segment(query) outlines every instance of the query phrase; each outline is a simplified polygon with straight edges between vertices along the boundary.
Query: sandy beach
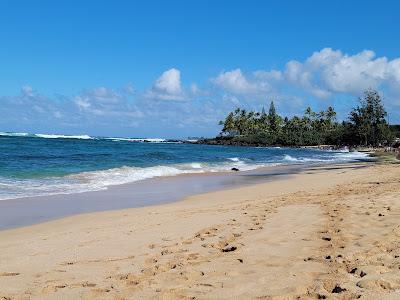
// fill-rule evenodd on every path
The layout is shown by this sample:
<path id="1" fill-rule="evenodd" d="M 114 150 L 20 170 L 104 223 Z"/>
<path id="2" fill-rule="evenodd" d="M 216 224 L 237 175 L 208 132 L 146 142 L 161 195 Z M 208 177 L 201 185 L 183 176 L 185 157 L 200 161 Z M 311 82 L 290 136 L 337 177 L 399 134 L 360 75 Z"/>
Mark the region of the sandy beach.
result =
<path id="1" fill-rule="evenodd" d="M 400 167 L 395 164 L 366 164 L 360 163 L 312 168 L 292 176 L 264 183 L 192 196 L 178 202 L 154 206 L 84 214 L 16 229 L 0 231 L 0 299 L 255 299 L 377 299 L 400 299 L 400 222 Z"/>

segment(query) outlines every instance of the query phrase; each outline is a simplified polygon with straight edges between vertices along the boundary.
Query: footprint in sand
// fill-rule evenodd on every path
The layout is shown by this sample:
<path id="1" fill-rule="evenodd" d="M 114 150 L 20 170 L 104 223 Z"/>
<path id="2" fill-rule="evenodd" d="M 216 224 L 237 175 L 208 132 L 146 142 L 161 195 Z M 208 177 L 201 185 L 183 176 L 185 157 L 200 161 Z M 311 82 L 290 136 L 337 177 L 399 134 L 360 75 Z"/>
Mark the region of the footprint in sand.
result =
<path id="1" fill-rule="evenodd" d="M 8 277 L 9 276 L 17 276 L 21 274 L 17 272 L 2 272 L 1 274 L 0 272 L 0 276 Z"/>
<path id="2" fill-rule="evenodd" d="M 63 262 L 60 264 L 64 266 L 67 265 L 73 265 L 77 262 L 68 261 L 70 262 Z"/>

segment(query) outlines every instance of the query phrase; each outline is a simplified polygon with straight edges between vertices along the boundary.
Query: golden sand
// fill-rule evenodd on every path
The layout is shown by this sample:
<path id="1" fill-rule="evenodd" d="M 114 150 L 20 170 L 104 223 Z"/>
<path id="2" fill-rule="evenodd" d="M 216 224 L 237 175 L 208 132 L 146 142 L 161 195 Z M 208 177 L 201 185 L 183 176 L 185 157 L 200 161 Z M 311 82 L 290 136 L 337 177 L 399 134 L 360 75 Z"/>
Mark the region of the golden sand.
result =
<path id="1" fill-rule="evenodd" d="M 257 185 L 199 195 L 172 204 L 80 215 L 27 227 L 0 232 L 0 299 L 255 299 L 358 299 L 400 299 L 400 166 L 392 164 L 365 166 L 361 164 L 324 167 L 320 167 L 291 177 Z"/>

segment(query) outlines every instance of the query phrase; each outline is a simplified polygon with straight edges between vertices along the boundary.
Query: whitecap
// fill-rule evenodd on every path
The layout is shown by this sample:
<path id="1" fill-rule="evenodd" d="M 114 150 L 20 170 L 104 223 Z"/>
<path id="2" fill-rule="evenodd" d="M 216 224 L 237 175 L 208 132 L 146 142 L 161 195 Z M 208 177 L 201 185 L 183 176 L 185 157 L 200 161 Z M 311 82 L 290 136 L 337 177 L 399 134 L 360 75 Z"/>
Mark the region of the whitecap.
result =
<path id="1" fill-rule="evenodd" d="M 22 137 L 30 135 L 28 134 L 30 133 L 18 132 L 0 132 L 0 136 L 9 136 Z"/>
<path id="2" fill-rule="evenodd" d="M 229 158 L 227 159 L 234 162 L 238 162 L 241 160 L 237 157 L 232 157 L 234 158 Z"/>
<path id="3" fill-rule="evenodd" d="M 35 137 L 41 138 L 54 139 L 59 139 L 57 138 L 64 139 L 93 139 L 91 136 L 87 135 L 66 135 L 48 134 L 34 134 Z"/>

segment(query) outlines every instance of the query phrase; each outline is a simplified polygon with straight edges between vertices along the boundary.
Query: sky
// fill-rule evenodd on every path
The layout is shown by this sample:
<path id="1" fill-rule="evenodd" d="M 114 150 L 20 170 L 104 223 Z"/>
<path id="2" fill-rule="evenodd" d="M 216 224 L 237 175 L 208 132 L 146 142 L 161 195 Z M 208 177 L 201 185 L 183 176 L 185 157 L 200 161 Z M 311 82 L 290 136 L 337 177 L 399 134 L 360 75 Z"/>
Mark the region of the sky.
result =
<path id="1" fill-rule="evenodd" d="M 160 1 L 100 1 L 31 1 L 5 0 L 0 2 L 0 131 L 70 134 L 85 134 L 101 136 L 150 137 L 183 138 L 190 136 L 215 136 L 219 131 L 218 121 L 236 107 L 259 111 L 273 100 L 279 114 L 291 116 L 302 113 L 308 105 L 319 111 L 333 104 L 340 120 L 344 120 L 365 89 L 374 88 L 381 92 L 391 123 L 400 123 L 400 20 L 398 16 L 400 1 L 313 1 L 309 0 L 297 1 L 233 1 Z"/>

